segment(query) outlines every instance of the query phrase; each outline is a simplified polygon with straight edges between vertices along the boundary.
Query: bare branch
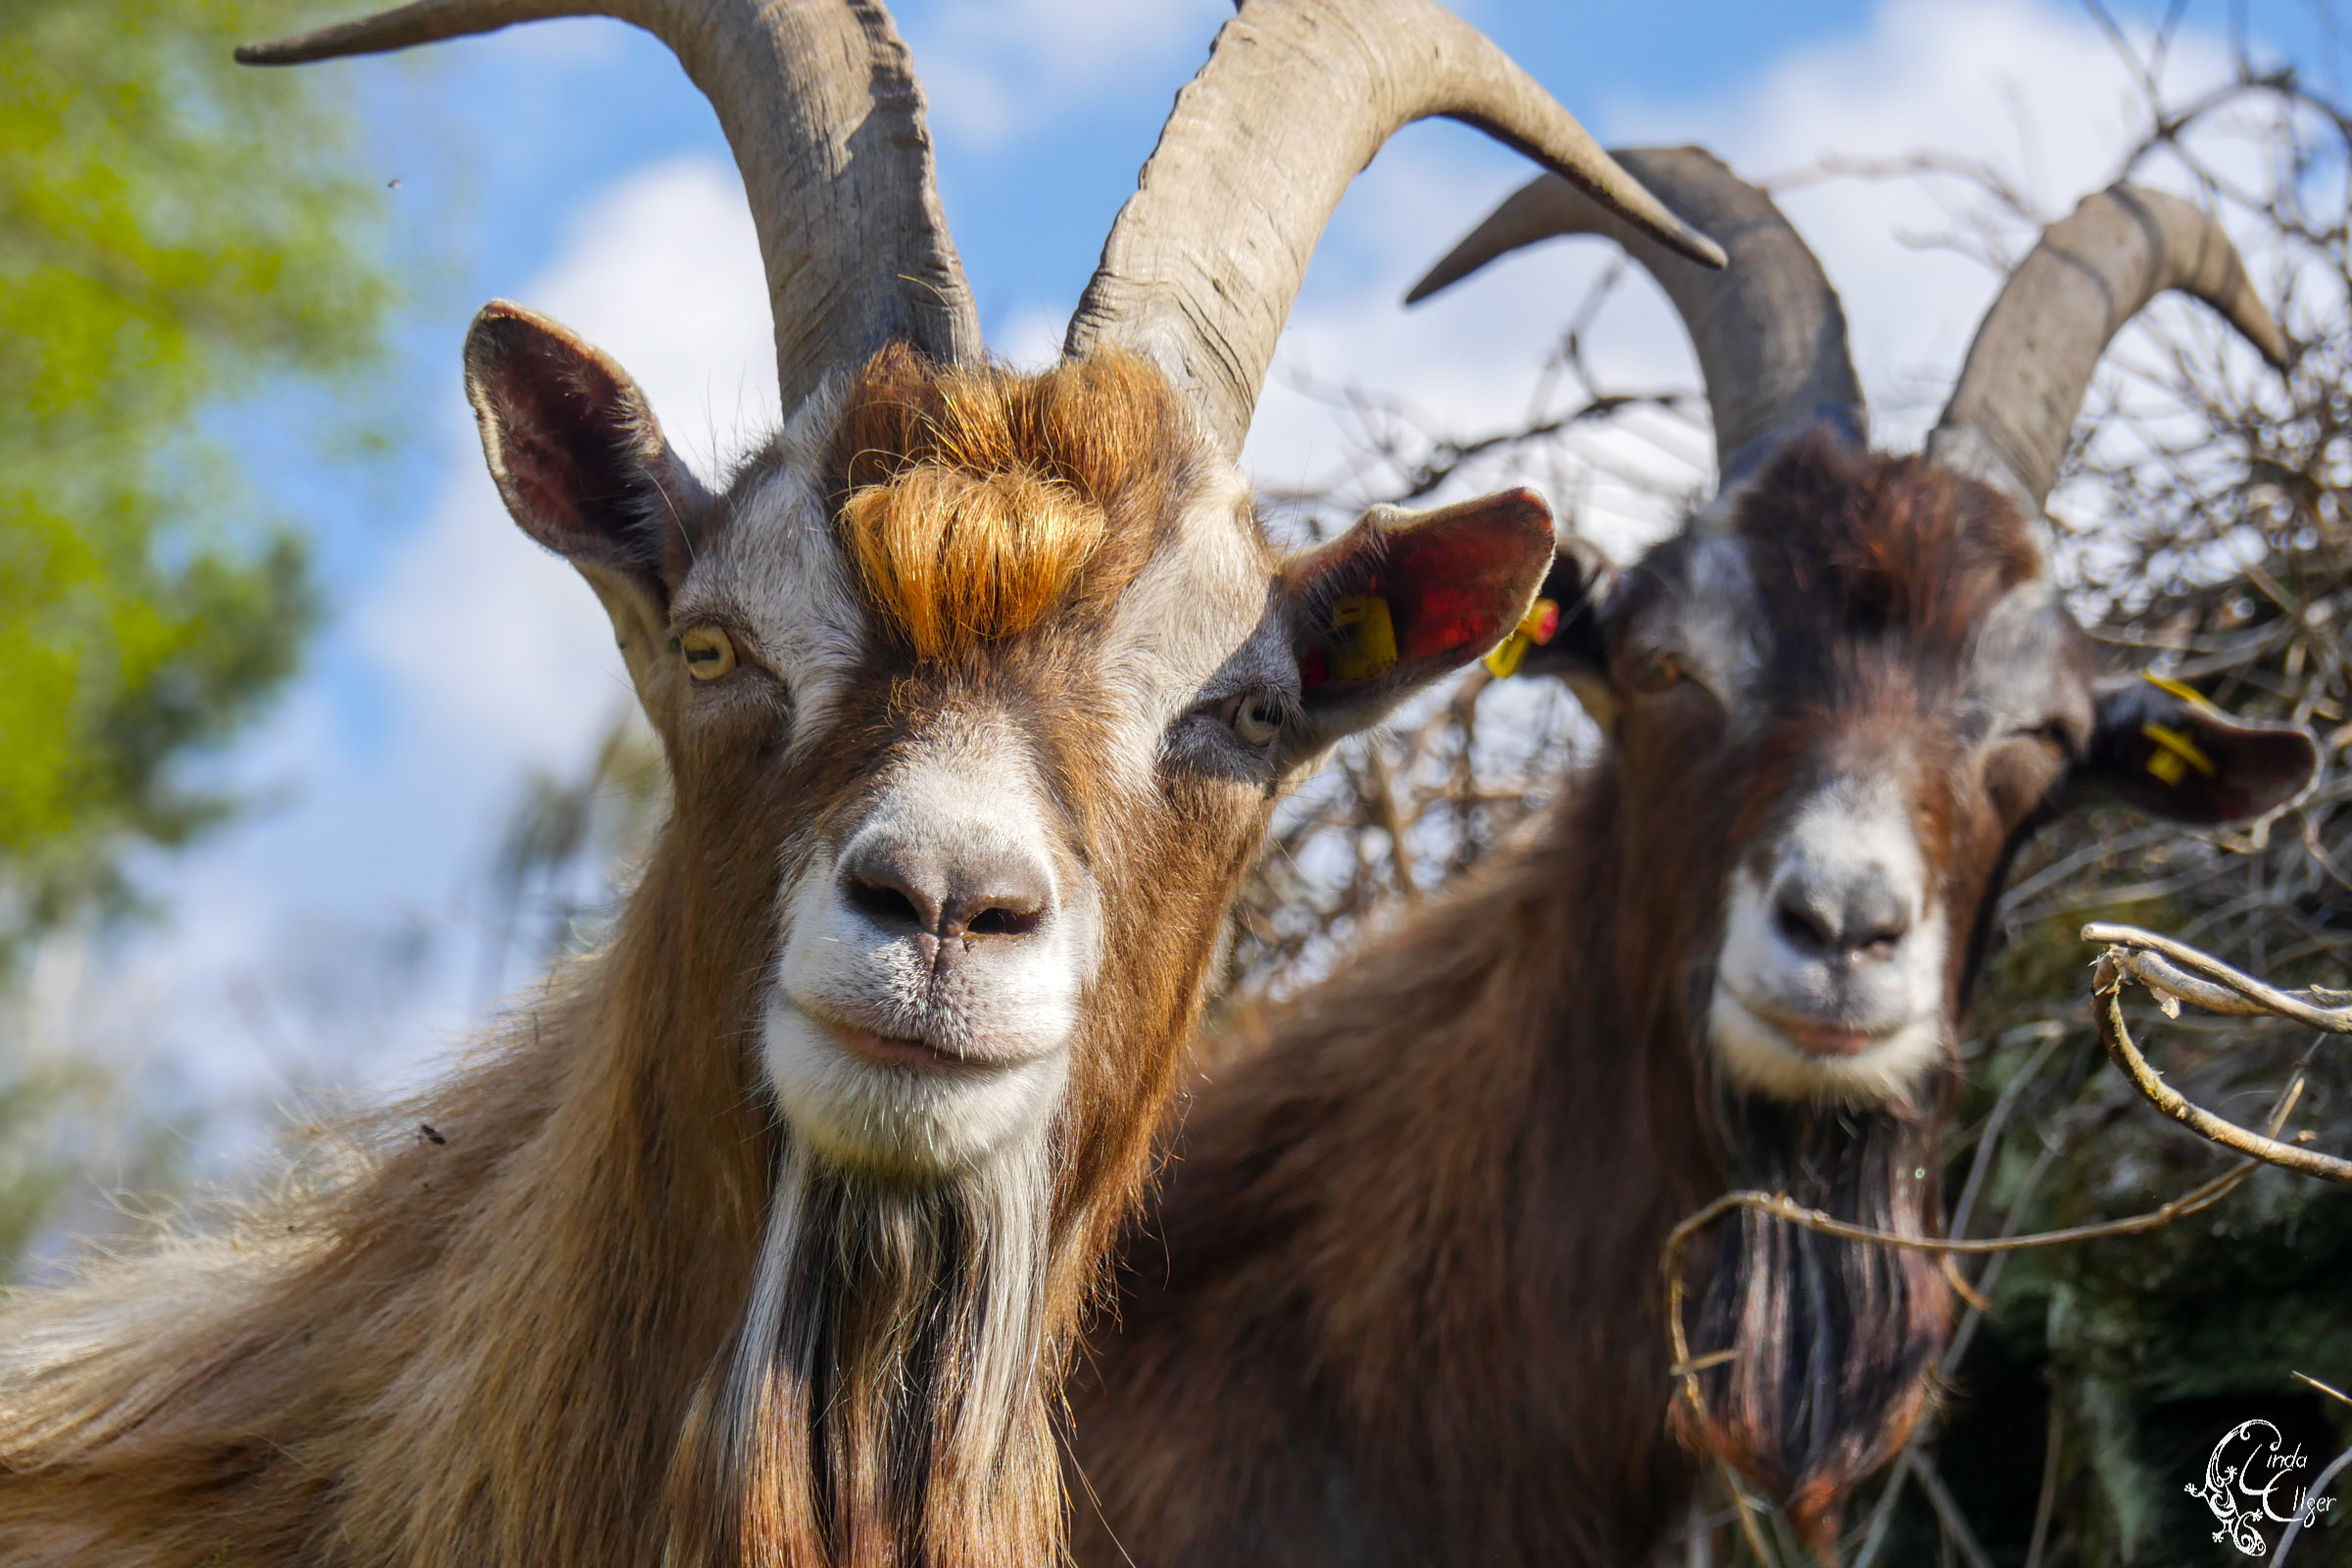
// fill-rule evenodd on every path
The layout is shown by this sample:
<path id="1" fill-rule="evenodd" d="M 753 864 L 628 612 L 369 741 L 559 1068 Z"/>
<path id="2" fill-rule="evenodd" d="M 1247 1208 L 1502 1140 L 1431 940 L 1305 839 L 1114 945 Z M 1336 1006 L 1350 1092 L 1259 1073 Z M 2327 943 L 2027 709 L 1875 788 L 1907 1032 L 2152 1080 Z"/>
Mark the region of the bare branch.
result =
<path id="1" fill-rule="evenodd" d="M 2101 1037 L 2110 1054 L 2140 1094 L 2162 1112 L 2207 1140 L 2259 1160 L 2328 1180 L 2352 1183 L 2352 1162 L 2251 1132 L 2190 1102 L 2163 1081 L 2132 1042 L 2123 1015 L 2121 993 L 2126 976 L 2138 980 L 2162 999 L 2184 998 L 2205 1005 L 2209 996 L 2225 1011 L 2242 1015 L 2263 1012 L 2285 1016 L 2331 1033 L 2352 1033 L 2352 1010 L 2316 1008 L 2308 1001 L 2272 989 L 2186 946 L 2129 927 L 2094 925 L 2084 929 L 2086 940 L 2117 942 L 2097 962 L 2093 984 L 2094 1009 Z M 2124 945 L 2162 946 L 2163 956 L 2130 952 Z M 2175 963 L 2196 972 L 2185 975 Z"/>

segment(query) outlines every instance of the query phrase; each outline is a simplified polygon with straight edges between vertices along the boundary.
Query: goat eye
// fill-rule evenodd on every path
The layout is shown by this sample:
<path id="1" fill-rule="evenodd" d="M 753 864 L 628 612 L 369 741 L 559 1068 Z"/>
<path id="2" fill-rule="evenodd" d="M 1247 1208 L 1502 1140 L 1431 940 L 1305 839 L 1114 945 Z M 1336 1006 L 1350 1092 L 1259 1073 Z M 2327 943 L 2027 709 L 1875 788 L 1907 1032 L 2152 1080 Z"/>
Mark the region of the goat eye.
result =
<path id="1" fill-rule="evenodd" d="M 1282 711 L 1272 697 L 1261 694 L 1244 694 L 1228 700 L 1220 711 L 1220 716 L 1243 744 L 1253 749 L 1261 749 L 1271 744 L 1282 727 Z"/>
<path id="2" fill-rule="evenodd" d="M 736 652 L 731 640 L 723 631 L 711 626 L 698 626 L 687 630 L 679 638 L 678 645 L 689 674 L 698 681 L 712 681 L 730 672 L 737 663 Z"/>
<path id="3" fill-rule="evenodd" d="M 2075 749 L 2074 743 L 2065 726 L 2057 720 L 2014 730 L 2005 738 L 2010 741 L 2028 741 L 2036 742 L 2061 759 L 2071 756 Z"/>
<path id="4" fill-rule="evenodd" d="M 1638 662 L 1628 672 L 1628 684 L 1637 692 L 1652 694 L 1664 691 L 1688 679 L 1688 673 L 1680 662 L 1670 656 L 1654 655 Z"/>

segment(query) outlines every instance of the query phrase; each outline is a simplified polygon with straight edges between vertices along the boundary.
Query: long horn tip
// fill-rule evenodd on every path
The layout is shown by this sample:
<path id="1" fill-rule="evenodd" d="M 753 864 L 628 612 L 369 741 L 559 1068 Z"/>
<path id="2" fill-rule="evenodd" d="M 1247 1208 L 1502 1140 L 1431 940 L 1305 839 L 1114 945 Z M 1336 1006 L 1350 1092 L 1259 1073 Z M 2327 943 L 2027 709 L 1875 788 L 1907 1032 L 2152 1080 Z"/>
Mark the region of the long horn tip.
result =
<path id="1" fill-rule="evenodd" d="M 1716 242 L 1700 231 L 1677 220 L 1676 231 L 1662 231 L 1661 236 L 1676 250 L 1687 258 L 1714 270 L 1721 270 L 1728 267 L 1728 253 Z"/>
<path id="2" fill-rule="evenodd" d="M 1514 232 L 1512 224 L 1497 232 L 1496 223 L 1512 211 L 1512 204 L 1527 196 L 1531 184 L 1498 209 L 1436 264 L 1407 292 L 1402 302 L 1408 308 L 1469 277 L 1493 262 L 1536 242 L 1567 231 L 1553 225 Z M 1678 253 L 1716 271 L 1728 266 L 1728 254 L 1709 237 L 1659 208 L 1665 223 L 1649 217 L 1642 225 L 1662 241 L 1670 242 Z"/>
<path id="3" fill-rule="evenodd" d="M 240 65 L 261 67 L 304 64 L 325 56 L 310 48 L 317 34 L 302 34 L 266 41 L 240 45 L 235 48 L 233 58 Z"/>
<path id="4" fill-rule="evenodd" d="M 1486 257 L 1468 266 L 1456 266 L 1450 254 L 1416 281 L 1403 297 L 1402 305 L 1411 307 L 1446 289 L 1485 265 Z"/>

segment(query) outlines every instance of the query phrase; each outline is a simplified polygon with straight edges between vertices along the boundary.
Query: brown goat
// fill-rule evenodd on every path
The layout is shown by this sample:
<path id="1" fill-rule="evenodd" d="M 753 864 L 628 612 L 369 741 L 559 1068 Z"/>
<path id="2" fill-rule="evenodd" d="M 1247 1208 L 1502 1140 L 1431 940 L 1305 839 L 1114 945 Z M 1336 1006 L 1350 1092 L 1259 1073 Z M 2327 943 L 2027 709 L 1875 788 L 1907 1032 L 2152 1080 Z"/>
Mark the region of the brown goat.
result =
<path id="1" fill-rule="evenodd" d="M 1941 1227 L 1936 1134 L 1953 1100 L 1956 1030 L 2008 859 L 2022 838 L 2082 791 L 2107 790 L 2182 820 L 2211 822 L 2267 808 L 2305 784 L 2317 760 L 2307 735 L 2246 725 L 2149 682 L 2095 683 L 2091 644 L 2051 587 L 2035 528 L 2058 450 L 1993 373 L 2079 396 L 2106 336 L 2162 285 L 2189 285 L 2276 349 L 2226 239 L 2186 204 L 2119 186 L 2054 228 L 2013 282 L 1974 350 L 1947 420 L 1928 458 L 1870 455 L 1835 295 L 1770 202 L 1691 149 L 1618 156 L 1734 255 L 1722 278 L 1702 280 L 1647 252 L 1699 342 L 1727 492 L 1621 577 L 1565 552 L 1547 590 L 1567 611 L 1561 634 L 1530 659 L 1576 681 L 1608 740 L 1540 831 L 1291 1003 L 1242 1018 L 1192 1099 L 1160 1197 L 1123 1250 L 1116 1313 L 1093 1338 L 1071 1392 L 1079 1561 L 1091 1565 L 1646 1563 L 1690 1503 L 1694 1449 L 1740 1466 L 1826 1549 L 1851 1486 L 1889 1457 L 1919 1415 L 1947 1329 L 1946 1288 L 1926 1254 L 1838 1242 L 1743 1212 L 1691 1260 L 1693 1352 L 1733 1351 L 1703 1375 L 1704 1417 L 1671 1396 L 1658 1271 L 1668 1229 L 1726 1186 L 1782 1191 L 1849 1221 L 1919 1237 Z M 1463 247 L 1484 257 L 1542 233 L 1609 227 L 1583 201 L 1543 186 L 1547 220 L 1508 208 Z M 2086 255 L 2119 310 L 2075 332 L 2064 279 Z M 2049 452 L 2048 467 L 1962 471 L 1968 451 Z M 2002 323 L 2043 309 L 2030 349 Z M 2053 250 L 2079 261 L 2050 284 Z"/>
<path id="2" fill-rule="evenodd" d="M 787 425 L 715 495 L 675 460 L 636 386 L 598 352 L 515 306 L 489 306 L 466 341 L 466 371 L 491 469 L 517 523 L 580 569 L 603 600 L 674 778 L 674 810 L 607 952 L 561 974 L 455 1077 L 338 1135 L 343 1154 L 306 1186 L 236 1207 L 221 1225 L 0 1307 L 0 1562 L 114 1568 L 448 1568 L 1001 1567 L 1059 1558 L 1064 1510 L 1047 1416 L 1083 1298 L 1143 1175 L 1229 904 L 1280 790 L 1336 737 L 1494 644 L 1520 618 L 1553 554 L 1548 514 L 1524 491 L 1411 517 L 1389 513 L 1290 561 L 1270 551 L 1234 463 L 1266 362 L 1317 233 L 1349 176 L 1398 123 L 1434 112 L 1476 120 L 1706 253 L 1479 34 L 1423 0 L 1252 0 L 1220 36 L 1114 229 L 1060 366 L 1027 376 L 987 364 L 933 190 L 919 94 L 887 16 L 870 0 L 629 0 L 612 8 L 663 35 L 712 98 L 743 166 L 769 270 Z M 551 14 L 545 0 L 429 0 L 247 55 L 277 64 L 401 46 Z M 1236 216 L 1219 191 L 1253 179 L 1286 183 L 1293 198 Z"/>

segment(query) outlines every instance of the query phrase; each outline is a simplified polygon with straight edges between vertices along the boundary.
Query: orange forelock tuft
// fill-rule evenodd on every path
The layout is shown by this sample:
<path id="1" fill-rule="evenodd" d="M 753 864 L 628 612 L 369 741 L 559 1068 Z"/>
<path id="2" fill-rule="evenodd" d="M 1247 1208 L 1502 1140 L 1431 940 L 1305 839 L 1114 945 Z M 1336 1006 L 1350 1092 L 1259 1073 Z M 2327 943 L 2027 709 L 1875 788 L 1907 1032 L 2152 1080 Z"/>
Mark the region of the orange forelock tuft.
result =
<path id="1" fill-rule="evenodd" d="M 931 660 L 970 642 L 1016 635 L 1034 625 L 1054 607 L 1101 543 L 1106 529 L 1105 514 L 1071 489 L 1021 466 L 983 475 L 937 463 L 909 466 L 894 483 L 854 491 L 843 508 L 843 523 L 858 568 L 876 609 L 905 635 L 918 656 Z"/>
<path id="2" fill-rule="evenodd" d="M 870 361 L 851 390 L 843 423 L 837 520 L 870 604 L 921 657 L 929 660 L 980 641 L 1016 635 L 1035 625 L 1072 593 L 1112 534 L 1164 513 L 1167 498 L 1186 481 L 1185 416 L 1165 377 L 1144 361 L 1113 351 L 1028 376 L 997 367 L 940 368 L 903 346 L 892 346 Z"/>

